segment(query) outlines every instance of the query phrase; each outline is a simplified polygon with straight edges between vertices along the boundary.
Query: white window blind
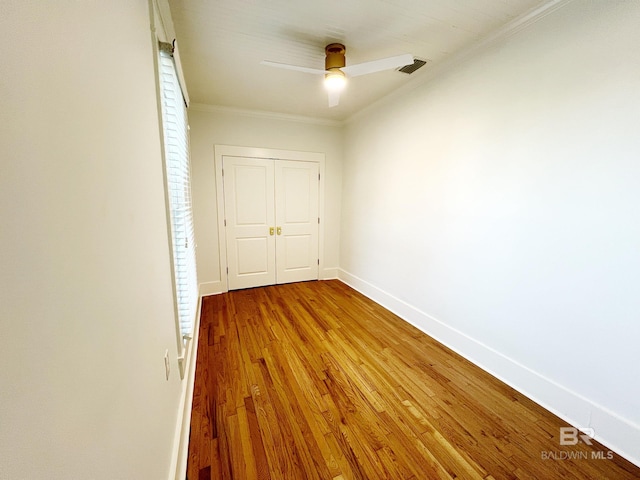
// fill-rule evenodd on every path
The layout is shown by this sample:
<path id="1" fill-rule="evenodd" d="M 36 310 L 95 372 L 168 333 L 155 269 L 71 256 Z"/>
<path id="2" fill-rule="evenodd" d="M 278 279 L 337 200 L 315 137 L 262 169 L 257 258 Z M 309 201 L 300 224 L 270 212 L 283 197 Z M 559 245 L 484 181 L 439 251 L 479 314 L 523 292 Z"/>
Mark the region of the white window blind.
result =
<path id="1" fill-rule="evenodd" d="M 191 194 L 190 171 L 189 138 L 186 108 L 172 55 L 168 52 L 161 49 L 159 70 L 165 152 L 165 160 L 172 240 L 176 301 L 180 327 L 183 336 L 192 336 L 195 317 L 197 309 L 198 293 Z"/>

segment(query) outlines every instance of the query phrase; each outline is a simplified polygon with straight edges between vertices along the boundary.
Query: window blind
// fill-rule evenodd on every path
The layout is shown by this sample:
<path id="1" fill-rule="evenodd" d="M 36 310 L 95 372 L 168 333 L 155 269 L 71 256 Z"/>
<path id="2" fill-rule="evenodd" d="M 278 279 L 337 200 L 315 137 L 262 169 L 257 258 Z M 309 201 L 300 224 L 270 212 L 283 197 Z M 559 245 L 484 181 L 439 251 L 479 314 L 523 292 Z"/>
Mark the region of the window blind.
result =
<path id="1" fill-rule="evenodd" d="M 197 306 L 198 296 L 194 233 L 191 196 L 189 143 L 187 112 L 175 66 L 171 53 L 161 48 L 159 70 L 165 154 L 165 162 L 170 218 L 176 301 L 180 327 L 183 337 L 192 335 Z"/>

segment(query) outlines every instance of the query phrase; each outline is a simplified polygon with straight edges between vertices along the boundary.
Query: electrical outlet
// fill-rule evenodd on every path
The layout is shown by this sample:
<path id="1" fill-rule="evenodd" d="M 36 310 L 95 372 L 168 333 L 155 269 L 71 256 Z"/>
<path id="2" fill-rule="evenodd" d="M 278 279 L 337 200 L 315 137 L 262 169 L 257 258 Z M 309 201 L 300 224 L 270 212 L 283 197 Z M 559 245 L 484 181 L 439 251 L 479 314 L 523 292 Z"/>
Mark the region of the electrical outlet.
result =
<path id="1" fill-rule="evenodd" d="M 165 352 L 164 359 L 165 366 L 166 380 L 170 379 L 169 378 L 170 372 L 170 368 L 169 353 L 168 348 Z"/>

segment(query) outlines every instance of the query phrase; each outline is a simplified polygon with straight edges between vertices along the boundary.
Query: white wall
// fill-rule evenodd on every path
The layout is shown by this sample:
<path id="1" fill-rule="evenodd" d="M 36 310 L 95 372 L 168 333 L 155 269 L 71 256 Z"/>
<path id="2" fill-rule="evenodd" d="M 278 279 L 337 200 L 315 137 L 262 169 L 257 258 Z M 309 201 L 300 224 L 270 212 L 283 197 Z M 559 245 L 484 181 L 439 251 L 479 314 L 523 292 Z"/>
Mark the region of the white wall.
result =
<path id="1" fill-rule="evenodd" d="M 215 144 L 325 153 L 325 247 L 322 253 L 325 269 L 321 276 L 336 276 L 339 258 L 339 229 L 340 223 L 342 151 L 342 129 L 340 125 L 274 116 L 230 111 L 195 105 L 190 109 L 189 116 L 191 131 L 192 191 L 194 207 L 194 218 L 197 248 L 198 275 L 203 294 L 219 292 L 221 287 L 218 235 L 214 149 Z"/>
<path id="2" fill-rule="evenodd" d="M 346 126 L 340 262 L 344 279 L 403 314 L 407 318 L 580 427 L 593 426 L 598 438 L 639 464 L 640 460 L 640 317 L 640 54 L 640 2 L 579 0 L 569 4 L 424 85 L 359 114 Z"/>
<path id="3" fill-rule="evenodd" d="M 28 2 L 10 0 L 0 6 L 0 34 L 3 52 L 0 64 L 0 167 L 0 328 L 2 367 L 0 371 L 0 479 L 168 479 L 181 387 L 176 360 L 176 342 L 155 81 L 148 1 L 143 0 Z M 163 361 L 165 348 L 170 351 L 172 374 L 166 382 Z"/>

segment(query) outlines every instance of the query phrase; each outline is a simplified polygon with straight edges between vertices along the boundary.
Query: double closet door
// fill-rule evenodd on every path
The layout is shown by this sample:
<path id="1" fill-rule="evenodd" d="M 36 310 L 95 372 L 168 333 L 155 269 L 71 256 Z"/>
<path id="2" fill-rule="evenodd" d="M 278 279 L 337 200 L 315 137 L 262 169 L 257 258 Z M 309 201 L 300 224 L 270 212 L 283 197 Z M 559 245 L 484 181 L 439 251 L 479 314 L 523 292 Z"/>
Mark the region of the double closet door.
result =
<path id="1" fill-rule="evenodd" d="M 224 202 L 229 290 L 276 284 L 318 279 L 319 263 L 319 218 L 318 214 L 319 184 L 319 164 L 314 162 L 224 156 L 223 161 Z"/>

